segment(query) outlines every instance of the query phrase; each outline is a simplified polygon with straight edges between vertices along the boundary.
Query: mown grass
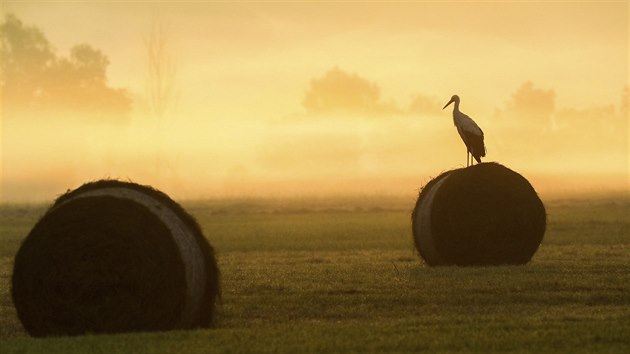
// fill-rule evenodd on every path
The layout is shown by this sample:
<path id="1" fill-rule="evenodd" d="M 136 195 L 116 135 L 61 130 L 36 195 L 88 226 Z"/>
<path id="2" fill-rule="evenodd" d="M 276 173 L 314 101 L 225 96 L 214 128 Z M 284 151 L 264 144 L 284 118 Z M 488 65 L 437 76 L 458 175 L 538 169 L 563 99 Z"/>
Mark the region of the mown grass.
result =
<path id="1" fill-rule="evenodd" d="M 223 294 L 216 328 L 203 330 L 37 339 L 29 338 L 22 329 L 10 300 L 10 278 L 13 257 L 22 239 L 45 209 L 41 206 L 5 206 L 0 208 L 0 352 L 64 353 L 75 352 L 115 353 L 234 352 L 402 352 L 469 353 L 513 352 L 534 353 L 630 353 L 630 203 L 628 199 L 558 200 L 547 202 L 548 228 L 543 244 L 529 265 L 518 267 L 426 267 L 414 252 L 410 228 L 410 215 L 414 200 L 395 198 L 363 198 L 357 199 L 227 200 L 183 203 L 198 219 L 216 251 L 222 275 Z"/>

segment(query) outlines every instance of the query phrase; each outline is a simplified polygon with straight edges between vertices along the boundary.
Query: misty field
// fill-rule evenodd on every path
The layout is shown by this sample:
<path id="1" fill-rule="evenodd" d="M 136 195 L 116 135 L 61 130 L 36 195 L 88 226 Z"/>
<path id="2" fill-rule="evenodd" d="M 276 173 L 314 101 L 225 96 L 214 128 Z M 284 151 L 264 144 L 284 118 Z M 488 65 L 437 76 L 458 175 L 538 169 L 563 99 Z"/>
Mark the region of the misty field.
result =
<path id="1" fill-rule="evenodd" d="M 27 205 L 0 205 L 0 353 L 87 353 L 298 352 L 377 352 L 490 353 L 494 352 L 533 353 L 630 353 L 630 201 L 626 198 L 607 198 L 546 201 L 548 225 L 543 244 L 527 266 L 484 267 L 426 267 L 416 253 L 412 242 L 410 216 L 415 200 L 407 198 L 369 198 L 325 199 L 255 199 L 192 201 L 183 203 L 187 210 L 197 217 L 210 243 L 215 247 L 222 276 L 222 295 L 215 329 L 63 338 L 31 339 L 20 326 L 10 296 L 12 261 L 22 240 L 46 207 Z"/>

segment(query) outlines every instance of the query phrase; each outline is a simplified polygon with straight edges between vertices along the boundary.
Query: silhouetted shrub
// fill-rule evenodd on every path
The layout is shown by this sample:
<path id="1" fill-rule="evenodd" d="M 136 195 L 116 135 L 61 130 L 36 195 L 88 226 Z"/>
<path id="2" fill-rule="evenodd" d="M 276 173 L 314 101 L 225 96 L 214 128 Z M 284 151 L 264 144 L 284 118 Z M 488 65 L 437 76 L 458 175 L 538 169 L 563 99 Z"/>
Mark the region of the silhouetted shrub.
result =
<path id="1" fill-rule="evenodd" d="M 546 226 L 546 215 L 544 205 L 531 185 L 523 176 L 497 163 L 482 163 L 471 167 L 447 171 L 432 180 L 422 188 L 412 215 L 412 227 L 416 249 L 428 265 L 483 265 L 524 264 L 529 261 L 538 248 L 543 238 Z"/>
<path id="2" fill-rule="evenodd" d="M 66 335 L 136 331 L 152 331 L 211 326 L 215 302 L 219 294 L 219 273 L 212 248 L 204 237 L 195 219 L 165 194 L 147 186 L 112 180 L 104 180 L 86 184 L 59 197 L 29 233 L 16 255 L 12 283 L 12 294 L 17 313 L 26 330 L 33 336 Z"/>

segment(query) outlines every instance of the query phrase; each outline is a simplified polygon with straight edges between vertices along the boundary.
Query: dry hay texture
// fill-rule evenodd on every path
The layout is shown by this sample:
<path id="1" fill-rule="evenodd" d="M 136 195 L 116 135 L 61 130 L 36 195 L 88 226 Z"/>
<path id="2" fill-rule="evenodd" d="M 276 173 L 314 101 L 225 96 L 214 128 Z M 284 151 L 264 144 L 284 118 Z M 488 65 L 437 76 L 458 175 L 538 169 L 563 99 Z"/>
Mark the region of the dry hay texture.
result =
<path id="1" fill-rule="evenodd" d="M 544 205 L 531 185 L 523 176 L 497 163 L 483 163 L 474 166 L 444 172 L 422 188 L 412 215 L 412 227 L 416 249 L 428 265 L 484 265 L 525 264 L 531 259 L 542 241 L 546 226 L 546 214 Z"/>
<path id="2" fill-rule="evenodd" d="M 27 332 L 33 336 L 74 335 L 90 333 L 112 333 L 134 331 L 156 331 L 211 326 L 215 303 L 219 295 L 219 272 L 212 247 L 208 243 L 195 219 L 165 194 L 148 186 L 113 180 L 103 180 L 86 184 L 59 197 L 34 227 L 22 244 L 15 259 L 12 283 L 12 295 L 18 316 Z"/>

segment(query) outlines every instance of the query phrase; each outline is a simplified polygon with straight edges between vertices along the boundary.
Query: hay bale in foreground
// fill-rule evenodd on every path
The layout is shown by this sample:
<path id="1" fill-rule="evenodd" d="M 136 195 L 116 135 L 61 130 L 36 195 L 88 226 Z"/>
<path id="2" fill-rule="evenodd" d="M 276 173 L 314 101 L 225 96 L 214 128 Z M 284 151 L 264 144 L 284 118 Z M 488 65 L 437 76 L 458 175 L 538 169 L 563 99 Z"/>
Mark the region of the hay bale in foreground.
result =
<path id="1" fill-rule="evenodd" d="M 544 205 L 529 182 L 519 174 L 497 163 L 483 163 L 469 167 L 448 171 L 431 180 L 421 191 L 412 215 L 412 227 L 416 249 L 428 265 L 483 265 L 524 264 L 529 261 L 538 248 L 543 238 L 546 226 L 546 215 Z"/>
<path id="2" fill-rule="evenodd" d="M 33 336 L 70 335 L 135 331 L 154 331 L 209 326 L 212 321 L 215 301 L 219 293 L 219 273 L 212 248 L 207 242 L 194 218 L 165 194 L 147 186 L 112 180 L 105 180 L 86 184 L 59 197 L 31 231 L 21 246 L 15 259 L 12 283 L 12 295 L 18 316 L 27 331 Z"/>

